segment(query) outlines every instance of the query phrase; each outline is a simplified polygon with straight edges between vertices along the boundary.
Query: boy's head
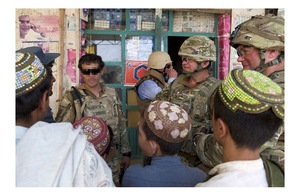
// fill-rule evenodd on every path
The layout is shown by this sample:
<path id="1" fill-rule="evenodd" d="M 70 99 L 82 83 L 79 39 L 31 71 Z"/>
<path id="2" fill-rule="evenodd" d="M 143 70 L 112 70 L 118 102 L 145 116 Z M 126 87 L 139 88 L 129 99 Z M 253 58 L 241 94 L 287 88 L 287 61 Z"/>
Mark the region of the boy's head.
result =
<path id="1" fill-rule="evenodd" d="M 16 120 L 22 119 L 24 121 L 30 121 L 31 117 L 30 113 L 37 109 L 39 111 L 37 120 L 42 120 L 46 114 L 49 104 L 49 92 L 51 80 L 51 76 L 45 67 L 35 55 L 30 53 L 16 53 L 15 64 L 16 68 L 15 75 L 16 99 Z M 37 122 L 36 120 L 31 122 Z"/>
<path id="2" fill-rule="evenodd" d="M 144 154 L 148 156 L 174 155 L 178 152 L 182 145 L 191 128 L 191 122 L 189 117 L 186 111 L 178 106 L 172 103 L 165 101 L 153 101 L 145 110 L 143 116 L 140 120 L 139 127 L 139 144 Z"/>
<path id="3" fill-rule="evenodd" d="M 76 128 L 81 127 L 81 128 L 86 136 L 88 141 L 93 144 L 96 150 L 99 154 L 100 155 L 104 157 L 104 155 L 108 154 L 112 141 L 112 131 L 110 127 L 105 123 L 105 121 L 99 118 L 95 117 L 84 117 L 74 122 L 73 127 Z"/>
<path id="4" fill-rule="evenodd" d="M 284 93 L 283 89 L 269 78 L 258 72 L 250 70 L 238 69 L 230 72 L 219 87 L 214 99 L 213 126 L 216 139 L 222 146 L 222 141 L 218 130 L 221 126 L 221 123 L 225 123 L 229 130 L 230 135 L 237 148 L 248 148 L 252 150 L 258 150 L 266 141 L 272 137 L 282 123 L 282 119 L 284 118 Z"/>
<path id="5" fill-rule="evenodd" d="M 37 46 L 30 46 L 32 47 L 27 47 L 16 51 L 16 53 L 31 53 L 37 56 L 42 64 L 47 68 L 49 73 L 51 76 L 52 77 L 51 84 L 49 91 L 49 95 L 50 97 L 53 93 L 53 89 L 52 91 L 53 84 L 56 80 L 53 74 L 52 73 L 52 68 L 55 63 L 55 59 L 60 56 L 60 53 L 44 53 L 42 48 Z"/>

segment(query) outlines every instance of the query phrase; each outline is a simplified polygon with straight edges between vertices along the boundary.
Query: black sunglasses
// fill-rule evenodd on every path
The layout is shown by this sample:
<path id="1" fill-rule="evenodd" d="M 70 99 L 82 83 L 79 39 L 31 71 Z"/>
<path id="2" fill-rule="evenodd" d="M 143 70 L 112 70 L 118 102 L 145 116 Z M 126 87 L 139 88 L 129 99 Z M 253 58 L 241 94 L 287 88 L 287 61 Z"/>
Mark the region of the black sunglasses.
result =
<path id="1" fill-rule="evenodd" d="M 182 62 L 187 62 L 193 59 L 190 59 L 192 58 L 187 57 L 182 57 Z"/>
<path id="2" fill-rule="evenodd" d="M 99 74 L 97 73 L 100 73 L 100 69 L 99 68 L 97 69 L 81 69 L 81 73 L 85 75 L 90 75 L 91 72 L 93 75 Z"/>

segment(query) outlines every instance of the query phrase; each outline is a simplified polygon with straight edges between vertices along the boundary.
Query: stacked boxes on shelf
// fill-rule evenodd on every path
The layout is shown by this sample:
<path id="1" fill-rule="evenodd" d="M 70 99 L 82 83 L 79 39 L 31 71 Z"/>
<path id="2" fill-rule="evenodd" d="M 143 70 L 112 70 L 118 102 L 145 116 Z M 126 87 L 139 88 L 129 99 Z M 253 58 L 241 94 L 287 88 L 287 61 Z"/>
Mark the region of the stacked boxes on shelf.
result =
<path id="1" fill-rule="evenodd" d="M 155 29 L 155 10 L 151 9 L 130 9 L 130 30 L 134 31 L 139 30 L 147 31 L 151 31 Z"/>
<path id="2" fill-rule="evenodd" d="M 110 28 L 114 30 L 121 30 L 122 22 L 122 10 L 120 9 L 112 9 L 111 12 L 111 17 Z"/>
<path id="3" fill-rule="evenodd" d="M 155 30 L 155 11 L 152 9 L 142 9 L 142 30 L 146 31 L 150 31 Z"/>
<path id="4" fill-rule="evenodd" d="M 94 28 L 96 29 L 113 30 L 124 30 L 124 27 L 122 27 L 122 20 L 123 14 L 124 14 L 122 9 L 94 9 Z M 155 30 L 155 24 L 156 18 L 154 9 L 130 9 L 129 14 L 130 30 L 135 31 L 151 31 Z M 162 16 L 162 30 L 167 32 L 168 28 L 168 11 L 164 10 Z"/>
<path id="5" fill-rule="evenodd" d="M 138 24 L 140 24 L 140 18 L 138 23 L 138 9 L 130 9 L 130 30 L 134 30 L 132 31 L 138 30 Z"/>
<path id="6" fill-rule="evenodd" d="M 106 29 L 117 30 L 121 30 L 122 22 L 122 10 L 120 9 L 95 9 L 94 12 L 94 26 L 95 28 Z"/>
<path id="7" fill-rule="evenodd" d="M 94 27 L 97 28 L 105 29 L 109 29 L 110 25 L 110 21 L 111 17 L 110 10 L 108 9 L 95 9 L 94 12 Z"/>
<path id="8" fill-rule="evenodd" d="M 173 31 L 176 32 L 192 32 L 209 33 L 213 33 L 215 32 L 214 25 L 214 14 L 208 13 L 203 13 L 196 11 L 175 11 L 174 14 Z"/>
<path id="9" fill-rule="evenodd" d="M 168 13 L 169 15 L 168 11 L 164 10 L 162 12 L 162 31 L 168 31 L 169 22 L 168 21 Z"/>

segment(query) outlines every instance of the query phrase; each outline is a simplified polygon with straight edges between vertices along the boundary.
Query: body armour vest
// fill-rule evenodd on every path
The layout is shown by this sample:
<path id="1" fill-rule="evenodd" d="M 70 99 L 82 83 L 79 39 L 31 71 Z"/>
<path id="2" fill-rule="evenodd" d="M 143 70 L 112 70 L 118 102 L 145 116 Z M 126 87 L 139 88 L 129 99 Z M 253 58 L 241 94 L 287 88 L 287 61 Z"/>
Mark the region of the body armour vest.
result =
<path id="1" fill-rule="evenodd" d="M 192 126 L 197 127 L 203 125 L 211 127 L 210 118 L 208 112 L 208 99 L 222 82 L 213 77 L 209 77 L 203 81 L 192 88 L 187 87 L 182 83 L 187 79 L 188 75 L 180 75 L 176 80 L 171 83 L 169 95 L 169 101 L 178 105 L 187 111 L 192 120 Z"/>
<path id="2" fill-rule="evenodd" d="M 192 141 L 193 135 L 200 132 L 202 128 L 200 127 L 206 127 L 204 133 L 208 133 L 211 128 L 211 118 L 209 112 L 209 97 L 215 92 L 217 88 L 222 82 L 213 77 L 209 77 L 202 81 L 198 83 L 193 88 L 187 87 L 187 83 L 190 78 L 190 76 L 186 74 L 182 74 L 171 83 L 164 90 L 157 94 L 155 100 L 165 100 L 176 104 L 185 110 L 189 115 L 191 119 L 192 127 L 183 144 L 178 154 L 182 157 L 182 161 L 186 164 L 192 167 L 199 163 L 196 156 L 197 156 Z"/>
<path id="3" fill-rule="evenodd" d="M 152 69 L 146 72 L 145 72 L 144 76 L 140 79 L 139 80 L 134 87 L 134 90 L 137 94 L 137 90 L 139 86 L 143 81 L 150 80 L 154 81 L 162 90 L 166 85 L 166 83 L 164 78 L 161 73 L 160 73 L 155 70 Z M 138 106 L 139 111 L 142 115 L 143 112 L 150 103 L 153 100 L 147 99 L 142 99 L 136 94 Z"/>
<path id="4" fill-rule="evenodd" d="M 284 139 L 285 141 L 284 134 L 284 122 L 275 133 L 271 139 L 264 143 L 260 150 L 262 155 L 266 158 L 271 159 L 280 163 L 280 164 L 284 164 L 284 154 L 285 156 L 284 149 Z M 281 87 L 284 89 L 285 89 L 284 82 L 285 84 L 284 77 L 284 70 L 279 70 L 281 71 L 276 71 L 269 75 L 268 77 L 271 79 Z M 281 142 L 278 143 L 278 142 L 281 138 Z"/>
<path id="5" fill-rule="evenodd" d="M 103 84 L 103 89 L 104 93 L 98 98 L 89 92 L 89 93 L 84 89 L 80 87 L 76 87 L 77 91 L 76 95 L 74 95 L 75 89 L 71 89 L 65 93 L 70 93 L 73 100 L 73 105 L 75 112 L 75 116 L 70 117 L 75 119 L 74 121 L 78 120 L 84 116 L 94 116 L 103 119 L 112 129 L 114 135 L 113 140 L 114 143 L 120 144 L 121 140 L 120 134 L 121 130 L 126 128 L 125 125 L 125 120 L 122 108 L 121 103 L 117 96 L 118 96 L 114 88 L 104 85 Z M 61 118 L 64 118 L 63 113 Z M 62 121 L 68 121 L 67 119 Z M 66 111 L 67 114 L 67 108 Z"/>
<path id="6" fill-rule="evenodd" d="M 278 71 L 274 72 L 268 76 L 271 80 L 278 84 L 278 85 L 284 89 L 285 89 L 284 82 L 285 81 L 284 78 L 284 73 L 285 71 L 283 70 Z"/>

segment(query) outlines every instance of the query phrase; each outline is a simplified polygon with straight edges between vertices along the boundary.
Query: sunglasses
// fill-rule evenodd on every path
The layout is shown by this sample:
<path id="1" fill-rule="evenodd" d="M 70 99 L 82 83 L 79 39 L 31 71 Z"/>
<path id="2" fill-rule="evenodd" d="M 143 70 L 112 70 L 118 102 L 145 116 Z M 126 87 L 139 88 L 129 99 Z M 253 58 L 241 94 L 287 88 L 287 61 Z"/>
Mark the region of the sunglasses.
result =
<path id="1" fill-rule="evenodd" d="M 171 67 L 171 64 L 166 64 L 165 68 L 168 69 Z"/>
<path id="2" fill-rule="evenodd" d="M 91 72 L 93 75 L 99 74 L 97 73 L 100 73 L 100 69 L 99 68 L 97 69 L 81 69 L 81 73 L 85 75 L 90 75 Z"/>
<path id="3" fill-rule="evenodd" d="M 185 62 L 183 61 L 187 62 L 193 60 L 192 58 L 186 57 L 182 57 L 182 62 Z"/>

